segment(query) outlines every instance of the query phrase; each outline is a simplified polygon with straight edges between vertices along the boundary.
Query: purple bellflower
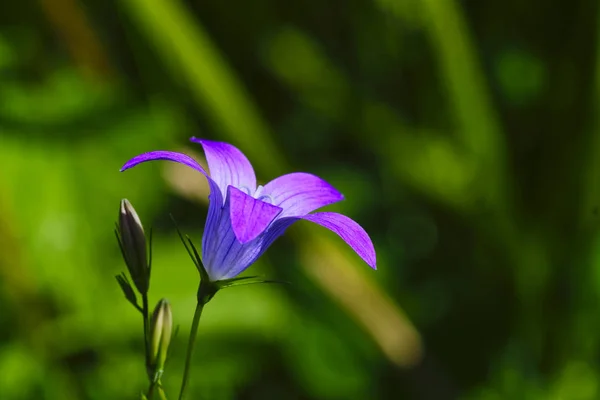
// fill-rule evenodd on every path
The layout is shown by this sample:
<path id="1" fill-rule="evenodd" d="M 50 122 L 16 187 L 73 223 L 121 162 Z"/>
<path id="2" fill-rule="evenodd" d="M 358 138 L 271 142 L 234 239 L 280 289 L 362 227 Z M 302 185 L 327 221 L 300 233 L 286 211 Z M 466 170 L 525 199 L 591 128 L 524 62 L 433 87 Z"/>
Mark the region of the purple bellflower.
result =
<path id="1" fill-rule="evenodd" d="M 186 165 L 202 173 L 207 179 L 210 187 L 209 206 L 202 243 L 202 261 L 211 281 L 219 281 L 234 278 L 256 261 L 276 239 L 283 234 L 288 227 L 298 220 L 308 220 L 324 227 L 339 235 L 371 268 L 376 269 L 376 256 L 373 244 L 365 230 L 349 217 L 333 212 L 310 213 L 315 210 L 343 199 L 343 195 L 325 181 L 314 175 L 300 172 L 283 175 L 262 186 L 257 184 L 253 168 L 249 161 L 239 149 L 227 143 L 199 139 L 192 137 L 191 141 L 202 145 L 206 158 L 210 174 L 192 158 L 182 153 L 167 151 L 154 151 L 141 154 L 126 162 L 121 172 L 143 162 L 155 160 L 169 160 Z"/>

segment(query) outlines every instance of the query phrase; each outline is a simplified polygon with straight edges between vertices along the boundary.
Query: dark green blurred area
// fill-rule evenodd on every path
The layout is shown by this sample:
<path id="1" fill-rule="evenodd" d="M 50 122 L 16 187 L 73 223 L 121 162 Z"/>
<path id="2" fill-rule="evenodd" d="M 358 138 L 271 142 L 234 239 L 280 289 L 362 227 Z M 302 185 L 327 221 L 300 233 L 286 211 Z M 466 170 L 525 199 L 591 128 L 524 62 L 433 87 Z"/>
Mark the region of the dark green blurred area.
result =
<path id="1" fill-rule="evenodd" d="M 249 272 L 293 283 L 281 286 L 258 285 L 224 290 L 207 306 L 201 323 L 190 386 L 190 399 L 600 399 L 600 213 L 600 129 L 597 110 L 600 91 L 598 2 L 590 0 L 557 3 L 509 1 L 397 0 L 319 2 L 132 0 L 41 0 L 0 4 L 0 399 L 134 399 L 145 386 L 140 316 L 124 299 L 113 276 L 125 269 L 113 232 L 120 198 L 129 198 L 147 227 L 153 226 L 155 247 L 151 301 L 169 297 L 179 329 L 164 380 L 169 399 L 177 397 L 198 277 L 177 236 L 169 213 L 199 245 L 206 211 L 206 186 L 201 176 L 167 163 L 148 164 L 122 174 L 117 171 L 127 159 L 142 152 L 159 149 L 183 151 L 201 158 L 201 150 L 186 140 L 195 136 L 231 142 L 249 156 L 262 183 L 288 171 L 310 171 L 333 183 L 347 198 L 332 208 L 362 223 L 377 248 L 379 271 L 371 271 L 335 234 L 303 224 L 289 230 Z"/>

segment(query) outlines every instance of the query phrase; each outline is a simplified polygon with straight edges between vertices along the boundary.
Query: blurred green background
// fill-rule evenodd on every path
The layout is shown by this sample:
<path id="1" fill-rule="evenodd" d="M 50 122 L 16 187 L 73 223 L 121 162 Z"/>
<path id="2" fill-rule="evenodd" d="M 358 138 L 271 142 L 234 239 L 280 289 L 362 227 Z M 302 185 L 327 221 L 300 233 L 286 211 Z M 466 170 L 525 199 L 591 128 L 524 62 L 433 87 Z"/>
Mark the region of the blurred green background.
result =
<path id="1" fill-rule="evenodd" d="M 290 171 L 310 171 L 333 183 L 348 199 L 329 208 L 349 215 L 364 226 L 377 246 L 379 271 L 371 271 L 336 235 L 299 222 L 249 272 L 293 284 L 248 286 L 222 291 L 206 308 L 201 324 L 190 387 L 189 399 L 600 399 L 600 220 L 600 129 L 597 110 L 600 91 L 598 1 L 586 0 L 568 2 L 439 0 L 313 1 L 41 0 L 0 3 L 0 399 L 133 399 L 145 385 L 139 314 L 125 301 L 113 277 L 125 268 L 113 233 L 120 198 L 128 197 L 155 237 L 152 301 L 169 298 L 179 330 L 163 383 L 171 399 L 177 394 L 195 299 L 197 273 L 177 237 L 169 213 L 199 245 L 206 212 L 206 185 L 201 175 L 167 162 L 148 164 L 122 174 L 117 171 L 127 158 L 152 149 L 181 150 L 202 159 L 200 148 L 186 141 L 191 135 L 230 142 L 248 154 L 262 183 Z"/>

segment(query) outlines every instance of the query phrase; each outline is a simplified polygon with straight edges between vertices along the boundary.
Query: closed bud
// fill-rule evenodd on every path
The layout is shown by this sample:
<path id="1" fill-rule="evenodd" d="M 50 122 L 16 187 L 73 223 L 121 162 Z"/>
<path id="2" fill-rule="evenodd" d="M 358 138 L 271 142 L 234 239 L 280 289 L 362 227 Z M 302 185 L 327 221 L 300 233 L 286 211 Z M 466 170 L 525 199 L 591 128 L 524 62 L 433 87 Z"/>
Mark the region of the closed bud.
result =
<path id="1" fill-rule="evenodd" d="M 161 376 L 167 356 L 169 344 L 171 339 L 173 322 L 171 308 L 169 302 L 165 299 L 161 299 L 157 305 L 152 315 L 150 328 L 149 355 L 150 369 L 154 375 Z"/>
<path id="2" fill-rule="evenodd" d="M 149 287 L 150 269 L 147 259 L 146 238 L 142 224 L 135 210 L 127 199 L 122 199 L 120 205 L 118 232 L 118 236 L 124 258 L 134 284 L 140 293 L 144 294 L 147 293 Z"/>

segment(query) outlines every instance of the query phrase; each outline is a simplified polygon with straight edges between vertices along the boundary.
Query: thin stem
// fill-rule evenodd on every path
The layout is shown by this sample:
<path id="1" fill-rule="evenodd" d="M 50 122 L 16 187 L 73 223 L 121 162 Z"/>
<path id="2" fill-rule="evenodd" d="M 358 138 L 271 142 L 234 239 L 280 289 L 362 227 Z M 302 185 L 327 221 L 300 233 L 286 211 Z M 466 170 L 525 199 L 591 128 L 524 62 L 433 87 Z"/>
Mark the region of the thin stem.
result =
<path id="1" fill-rule="evenodd" d="M 144 339 L 144 343 L 145 363 L 147 369 L 149 365 L 149 347 L 148 342 L 149 344 L 148 331 L 149 327 L 148 326 L 149 322 L 148 320 L 149 312 L 148 297 L 145 292 L 142 296 L 142 300 L 143 304 L 142 308 L 143 324 Z M 152 380 L 152 377 L 149 378 Z"/>
<path id="2" fill-rule="evenodd" d="M 165 393 L 161 385 L 159 384 L 158 388 L 157 392 L 158 390 L 159 399 L 162 400 L 167 400 L 166 394 Z"/>
<path id="3" fill-rule="evenodd" d="M 142 300 L 143 304 L 142 307 L 143 325 L 144 339 L 144 343 L 145 365 L 149 380 L 149 385 L 146 396 L 148 400 L 152 400 L 154 396 L 154 392 L 156 384 L 156 381 L 153 376 L 150 376 L 149 361 L 149 349 L 148 342 L 149 344 L 148 333 L 148 316 L 149 310 L 148 301 L 148 297 L 146 293 L 142 293 Z"/>
<path id="4" fill-rule="evenodd" d="M 194 314 L 189 339 L 184 370 L 182 383 L 178 399 L 181 400 L 183 399 L 189 376 L 193 351 L 198 329 L 200 319 L 204 306 L 204 302 L 199 298 Z"/>
<path id="5" fill-rule="evenodd" d="M 160 400 L 167 400 L 167 398 L 161 383 L 160 380 L 156 380 L 158 381 L 151 381 L 146 396 L 148 400 L 152 400 L 154 396 L 154 393 L 156 389 L 156 391 Z"/>
<path id="6" fill-rule="evenodd" d="M 152 381 L 151 381 L 146 395 L 147 399 L 148 400 L 152 400 L 154 397 L 154 391 L 156 386 L 156 382 Z"/>

